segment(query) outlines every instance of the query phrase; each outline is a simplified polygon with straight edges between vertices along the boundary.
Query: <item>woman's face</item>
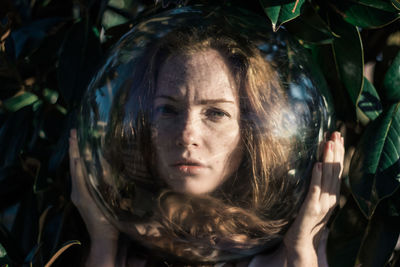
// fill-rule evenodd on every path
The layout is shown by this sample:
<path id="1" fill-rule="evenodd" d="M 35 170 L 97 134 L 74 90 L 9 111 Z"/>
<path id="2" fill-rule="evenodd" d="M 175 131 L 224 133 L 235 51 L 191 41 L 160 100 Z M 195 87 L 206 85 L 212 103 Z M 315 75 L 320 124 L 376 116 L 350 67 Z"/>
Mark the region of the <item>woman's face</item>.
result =
<path id="1" fill-rule="evenodd" d="M 205 194 L 213 191 L 237 170 L 242 160 L 242 147 L 240 135 L 240 115 L 237 88 L 231 76 L 230 71 L 219 52 L 211 49 L 191 55 L 176 55 L 168 59 L 161 67 L 158 75 L 156 95 L 154 101 L 152 137 L 153 145 L 156 151 L 156 167 L 158 175 L 175 191 L 193 194 Z"/>

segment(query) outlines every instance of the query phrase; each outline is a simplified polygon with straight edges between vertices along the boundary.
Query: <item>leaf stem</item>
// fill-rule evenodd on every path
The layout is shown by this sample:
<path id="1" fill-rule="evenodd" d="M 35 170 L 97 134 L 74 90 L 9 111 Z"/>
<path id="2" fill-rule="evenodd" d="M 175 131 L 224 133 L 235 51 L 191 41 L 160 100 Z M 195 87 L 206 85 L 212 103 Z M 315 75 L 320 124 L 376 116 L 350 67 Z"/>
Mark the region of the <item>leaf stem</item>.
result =
<path id="1" fill-rule="evenodd" d="M 296 0 L 294 7 L 292 10 L 292 13 L 295 13 L 295 11 L 299 2 L 299 0 Z"/>

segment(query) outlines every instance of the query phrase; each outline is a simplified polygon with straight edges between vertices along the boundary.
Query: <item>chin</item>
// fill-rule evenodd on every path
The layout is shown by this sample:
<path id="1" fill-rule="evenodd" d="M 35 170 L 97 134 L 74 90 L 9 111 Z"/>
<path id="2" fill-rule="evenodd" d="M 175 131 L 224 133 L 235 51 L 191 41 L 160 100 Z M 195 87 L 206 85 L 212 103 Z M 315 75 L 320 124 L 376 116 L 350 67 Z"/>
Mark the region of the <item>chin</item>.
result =
<path id="1" fill-rule="evenodd" d="M 187 177 L 183 179 L 186 181 L 181 181 L 179 184 L 171 185 L 172 189 L 175 191 L 182 193 L 194 195 L 203 195 L 209 193 L 210 193 L 215 190 L 215 187 L 206 186 L 208 181 L 203 181 L 201 182 L 192 177 Z"/>

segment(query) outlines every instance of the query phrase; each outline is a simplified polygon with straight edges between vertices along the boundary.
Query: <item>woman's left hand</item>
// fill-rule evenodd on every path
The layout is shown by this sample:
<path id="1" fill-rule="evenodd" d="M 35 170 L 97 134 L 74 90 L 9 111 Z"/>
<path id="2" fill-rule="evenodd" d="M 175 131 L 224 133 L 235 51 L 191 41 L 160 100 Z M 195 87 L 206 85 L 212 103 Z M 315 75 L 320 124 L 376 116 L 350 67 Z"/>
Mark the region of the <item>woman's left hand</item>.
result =
<path id="1" fill-rule="evenodd" d="M 344 156 L 344 141 L 339 132 L 333 132 L 330 139 L 325 145 L 322 162 L 319 162 L 314 165 L 309 191 L 297 217 L 285 235 L 282 247 L 272 255 L 261 255 L 254 258 L 249 266 L 308 266 L 306 267 L 318 266 L 318 261 L 324 261 L 325 253 L 322 255 L 317 255 L 317 250 L 320 245 L 322 236 L 327 223 L 334 209 L 338 203 L 340 195 L 340 187 Z"/>
<path id="2" fill-rule="evenodd" d="M 331 139 L 325 144 L 323 159 L 323 163 L 316 163 L 314 167 L 309 191 L 300 211 L 298 216 L 286 234 L 284 240 L 284 245 L 288 254 L 288 259 L 299 260 L 306 260 L 312 262 L 318 262 L 312 258 L 317 257 L 316 251 L 320 243 L 321 237 L 332 212 L 338 203 L 340 195 L 340 185 L 343 166 L 344 154 L 344 141 L 339 132 L 335 132 L 331 135 Z M 311 251 L 314 253 L 306 253 Z"/>

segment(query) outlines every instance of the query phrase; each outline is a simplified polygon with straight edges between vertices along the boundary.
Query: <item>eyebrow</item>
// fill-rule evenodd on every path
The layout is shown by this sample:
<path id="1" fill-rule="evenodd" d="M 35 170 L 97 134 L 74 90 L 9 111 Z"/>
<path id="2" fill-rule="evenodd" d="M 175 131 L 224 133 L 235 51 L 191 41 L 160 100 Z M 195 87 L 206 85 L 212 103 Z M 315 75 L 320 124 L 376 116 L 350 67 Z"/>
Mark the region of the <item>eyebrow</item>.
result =
<path id="1" fill-rule="evenodd" d="M 223 99 L 209 99 L 201 100 L 200 103 L 201 105 L 208 104 L 225 103 L 235 104 L 234 101 L 228 100 L 221 98 Z M 167 99 L 174 102 L 178 102 L 180 101 L 171 96 L 165 95 L 159 95 L 154 98 L 162 98 Z"/>

